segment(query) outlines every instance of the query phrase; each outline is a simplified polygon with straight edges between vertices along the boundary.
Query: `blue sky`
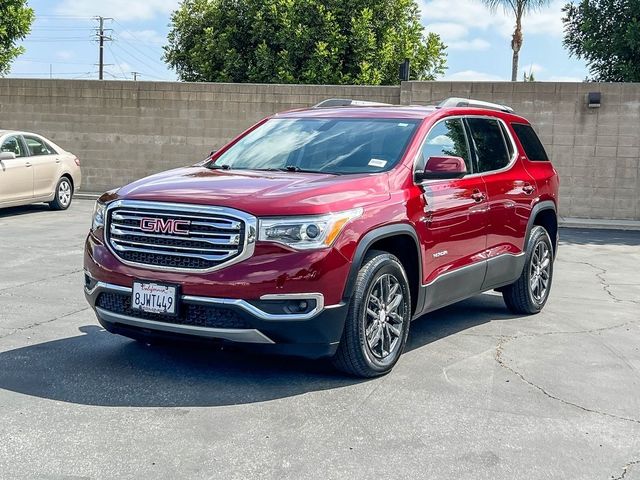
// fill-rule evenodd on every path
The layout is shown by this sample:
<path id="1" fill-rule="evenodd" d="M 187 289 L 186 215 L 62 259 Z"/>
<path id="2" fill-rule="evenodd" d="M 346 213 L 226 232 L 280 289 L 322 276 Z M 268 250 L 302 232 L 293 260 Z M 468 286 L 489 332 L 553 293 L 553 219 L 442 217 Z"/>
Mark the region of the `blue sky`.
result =
<path id="1" fill-rule="evenodd" d="M 171 12 L 178 6 L 180 0 L 30 0 L 29 4 L 36 10 L 36 18 L 31 33 L 23 43 L 28 51 L 14 63 L 10 77 L 49 78 L 50 70 L 55 78 L 97 78 L 98 49 L 95 40 L 96 14 L 112 18 L 105 23 L 113 40 L 105 47 L 106 79 L 132 79 L 132 71 L 140 72 L 141 80 L 175 80 L 175 75 L 161 60 L 162 46 L 165 42 Z M 440 34 L 448 47 L 448 70 L 443 78 L 449 80 L 506 80 L 510 79 L 511 63 L 510 37 L 514 21 L 502 11 L 489 12 L 479 0 L 419 0 L 426 29 Z M 567 0 L 552 0 L 549 7 L 529 15 L 524 22 L 525 39 L 520 61 L 521 71 L 533 71 L 537 80 L 566 81 L 582 81 L 588 73 L 583 62 L 570 58 L 562 45 L 561 9 Z"/>

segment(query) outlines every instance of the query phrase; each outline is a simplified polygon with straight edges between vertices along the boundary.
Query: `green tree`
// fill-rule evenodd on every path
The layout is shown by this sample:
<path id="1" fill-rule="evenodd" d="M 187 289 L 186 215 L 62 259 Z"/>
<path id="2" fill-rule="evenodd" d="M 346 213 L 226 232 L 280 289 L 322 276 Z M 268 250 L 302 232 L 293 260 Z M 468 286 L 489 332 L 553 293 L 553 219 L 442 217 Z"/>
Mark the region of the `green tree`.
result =
<path id="1" fill-rule="evenodd" d="M 511 80 L 516 82 L 518 75 L 519 54 L 523 43 L 523 35 L 522 20 L 525 14 L 549 4 L 551 0 L 482 0 L 490 9 L 495 10 L 501 7 L 508 13 L 513 13 L 515 17 L 515 22 L 514 33 L 512 34 L 511 47 L 513 52 L 512 59 L 512 71 Z"/>
<path id="2" fill-rule="evenodd" d="M 171 17 L 171 26 L 164 58 L 183 81 L 333 84 L 399 84 L 399 64 L 407 57 L 411 63 L 411 79 L 431 80 L 444 72 L 446 61 L 445 47 L 437 34 L 425 34 L 416 0 L 184 0 Z"/>
<path id="3" fill-rule="evenodd" d="M 564 44 L 570 54 L 587 62 L 591 76 L 591 80 L 611 82 L 640 82 L 640 0 L 583 0 L 576 4 L 567 4 L 563 10 L 565 15 L 563 19 L 565 31 Z"/>
<path id="4" fill-rule="evenodd" d="M 0 0 L 0 77 L 9 72 L 10 66 L 13 60 L 18 56 L 24 52 L 24 47 L 16 45 L 18 41 L 24 38 L 30 32 L 30 28 L 34 18 L 34 12 L 32 8 L 28 7 L 26 0 Z"/>

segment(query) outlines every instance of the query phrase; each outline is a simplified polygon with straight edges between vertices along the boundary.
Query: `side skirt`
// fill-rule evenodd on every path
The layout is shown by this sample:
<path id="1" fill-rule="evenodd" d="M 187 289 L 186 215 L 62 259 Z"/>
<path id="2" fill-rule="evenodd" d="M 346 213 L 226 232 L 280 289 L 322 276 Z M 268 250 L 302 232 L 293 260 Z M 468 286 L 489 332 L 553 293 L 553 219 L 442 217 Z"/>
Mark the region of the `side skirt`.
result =
<path id="1" fill-rule="evenodd" d="M 413 316 L 416 318 L 429 312 L 436 310 L 486 291 L 508 285 L 516 281 L 521 274 L 524 267 L 525 257 L 524 252 L 517 255 L 507 254 L 500 255 L 444 274 L 427 285 L 421 285 L 420 295 L 424 300 L 423 307 Z"/>

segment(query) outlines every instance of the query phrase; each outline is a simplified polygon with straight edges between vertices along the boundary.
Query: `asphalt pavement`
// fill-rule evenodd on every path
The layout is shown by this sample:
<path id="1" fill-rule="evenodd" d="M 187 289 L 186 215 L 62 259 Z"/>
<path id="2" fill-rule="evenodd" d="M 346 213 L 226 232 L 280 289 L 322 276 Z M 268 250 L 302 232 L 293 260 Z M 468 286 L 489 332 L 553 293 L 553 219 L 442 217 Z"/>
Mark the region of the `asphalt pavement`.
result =
<path id="1" fill-rule="evenodd" d="M 544 312 L 530 317 L 510 315 L 497 293 L 484 294 L 433 313 L 413 323 L 407 351 L 390 375 L 367 381 L 341 376 L 324 363 L 183 346 L 148 347 L 100 329 L 82 293 L 82 251 L 93 202 L 77 199 L 67 212 L 54 212 L 41 205 L 0 210 L 0 479 L 150 478 L 291 479 L 457 479 L 640 479 L 640 232 L 563 229 L 551 296 Z"/>

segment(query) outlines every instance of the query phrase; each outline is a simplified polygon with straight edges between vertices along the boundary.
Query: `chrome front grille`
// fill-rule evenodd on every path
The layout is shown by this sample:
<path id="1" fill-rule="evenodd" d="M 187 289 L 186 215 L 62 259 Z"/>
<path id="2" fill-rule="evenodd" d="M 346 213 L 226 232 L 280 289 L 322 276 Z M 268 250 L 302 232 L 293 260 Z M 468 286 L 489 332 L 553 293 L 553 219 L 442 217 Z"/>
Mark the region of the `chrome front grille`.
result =
<path id="1" fill-rule="evenodd" d="M 107 206 L 105 232 L 107 244 L 113 253 L 126 264 L 143 266 L 162 270 L 207 272 L 219 269 L 240 261 L 252 255 L 254 250 L 256 230 L 256 218 L 243 212 L 223 207 L 218 207 L 158 202 L 119 200 Z"/>

